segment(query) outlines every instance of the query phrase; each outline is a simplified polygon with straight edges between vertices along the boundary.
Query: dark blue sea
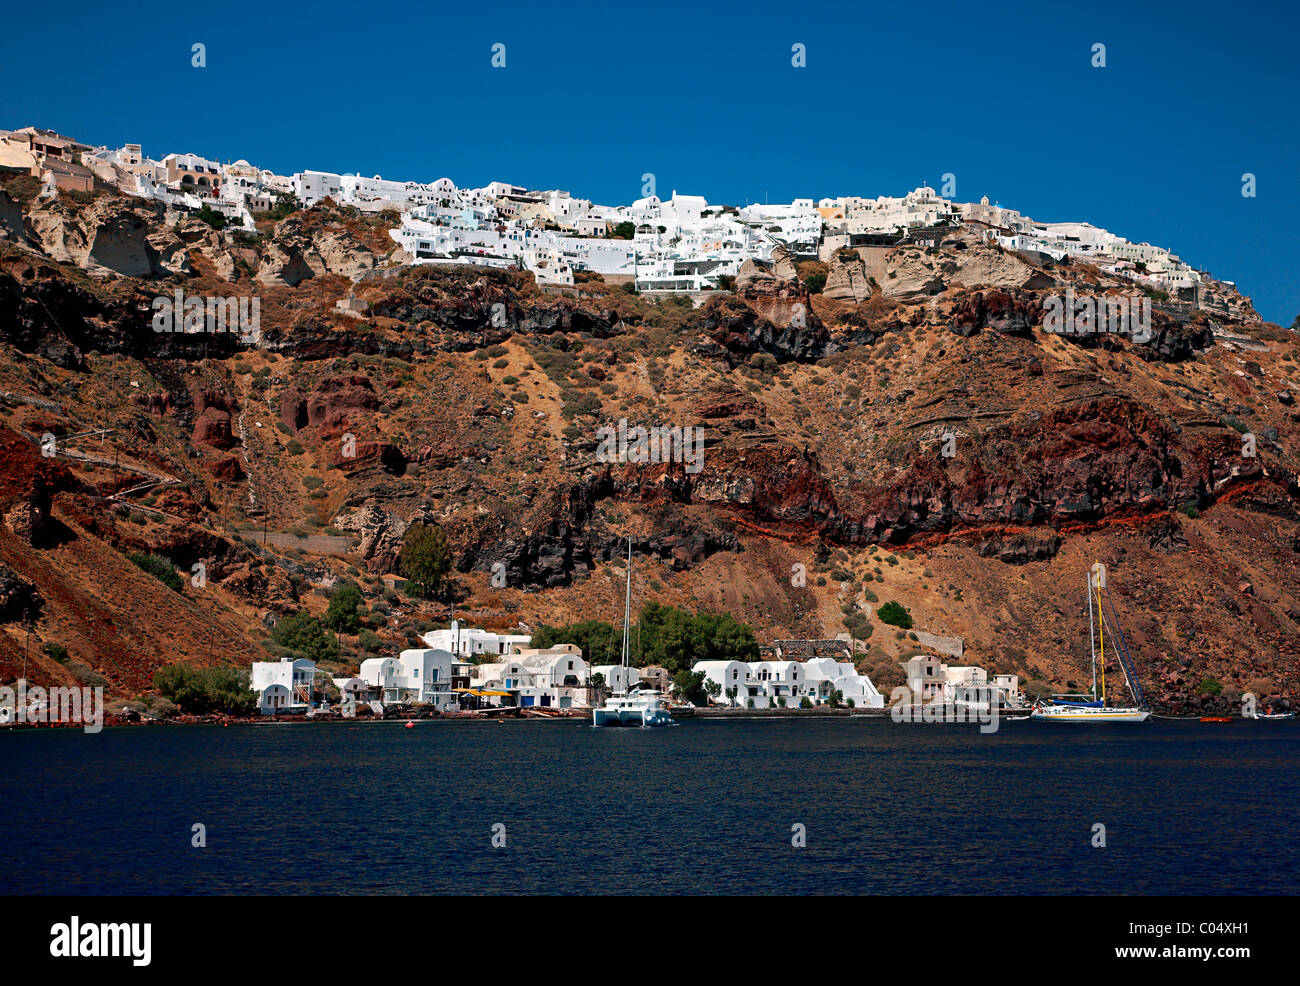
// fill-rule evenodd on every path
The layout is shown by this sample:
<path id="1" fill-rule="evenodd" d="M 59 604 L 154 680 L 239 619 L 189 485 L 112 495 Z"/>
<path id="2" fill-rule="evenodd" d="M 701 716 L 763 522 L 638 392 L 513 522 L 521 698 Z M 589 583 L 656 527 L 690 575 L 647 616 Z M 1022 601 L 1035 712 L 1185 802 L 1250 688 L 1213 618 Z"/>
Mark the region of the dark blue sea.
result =
<path id="1" fill-rule="evenodd" d="M 95 736 L 63 728 L 0 733 L 0 874 L 9 893 L 73 894 L 806 893 L 1280 894 L 1300 891 L 1300 729 L 1295 722 L 1208 724 L 1163 721 L 1111 726 L 1010 722 L 992 736 L 966 725 L 898 724 L 878 718 L 693 720 L 660 730 L 598 730 L 568 721 L 295 724 L 107 729 Z M 194 824 L 205 826 L 206 848 L 192 847 Z M 1097 824 L 1105 826 L 1105 847 L 1093 846 Z M 807 845 L 797 848 L 795 826 L 802 826 Z"/>

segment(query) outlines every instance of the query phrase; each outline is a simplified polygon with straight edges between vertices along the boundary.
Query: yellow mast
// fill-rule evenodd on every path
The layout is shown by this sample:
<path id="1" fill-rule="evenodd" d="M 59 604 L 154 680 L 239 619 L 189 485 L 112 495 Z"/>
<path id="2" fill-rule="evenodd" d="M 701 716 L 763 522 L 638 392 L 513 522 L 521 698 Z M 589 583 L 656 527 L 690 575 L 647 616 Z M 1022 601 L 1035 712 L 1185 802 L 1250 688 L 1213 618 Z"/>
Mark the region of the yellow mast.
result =
<path id="1" fill-rule="evenodd" d="M 1100 577 L 1097 581 L 1097 600 L 1098 630 L 1101 662 L 1101 700 L 1104 707 L 1106 700 L 1104 641 L 1104 622 L 1101 607 Z"/>

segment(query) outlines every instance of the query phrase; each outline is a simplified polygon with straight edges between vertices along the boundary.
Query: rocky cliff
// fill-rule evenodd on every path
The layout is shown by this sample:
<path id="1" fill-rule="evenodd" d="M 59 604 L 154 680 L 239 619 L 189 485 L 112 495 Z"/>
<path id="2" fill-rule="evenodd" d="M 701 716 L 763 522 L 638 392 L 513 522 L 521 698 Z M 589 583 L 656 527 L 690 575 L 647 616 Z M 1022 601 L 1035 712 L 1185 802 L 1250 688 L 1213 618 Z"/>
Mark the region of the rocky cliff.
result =
<path id="1" fill-rule="evenodd" d="M 1295 336 L 1254 317 L 1247 300 L 1223 287 L 1203 309 L 1156 299 L 1151 338 L 1044 331 L 1045 297 L 1068 288 L 1102 294 L 1126 288 L 1084 264 L 1042 267 L 961 233 L 889 250 L 877 285 L 848 252 L 827 264 L 825 290 L 812 293 L 790 257 L 745 268 L 735 287 L 699 305 L 648 299 L 590 280 L 572 298 L 543 294 L 524 272 L 393 267 L 380 222 L 325 207 L 266 224 L 252 240 L 166 219 L 128 199 L 22 204 L 22 237 L 0 246 L 0 335 L 6 466 L 0 552 L 0 678 L 17 673 L 25 619 L 42 639 L 74 648 L 122 694 L 147 687 L 150 669 L 169 660 L 250 659 L 275 615 L 325 606 L 319 590 L 353 578 L 377 605 L 375 632 L 395 649 L 445 609 L 388 593 L 378 578 L 392 570 L 410 523 L 441 524 L 454 549 L 459 610 L 493 626 L 610 617 L 618 610 L 618 539 L 630 533 L 639 547 L 637 598 L 729 611 L 756 624 L 761 638 L 826 637 L 867 621 L 858 663 L 885 676 L 917 643 L 870 617 L 889 598 L 910 608 L 918 630 L 965 638 L 970 660 L 1063 688 L 1084 673 L 1083 571 L 1097 559 L 1108 564 L 1139 664 L 1166 709 L 1199 709 L 1251 685 L 1285 693 L 1300 684 L 1300 590 Z M 151 300 L 179 289 L 199 295 L 258 295 L 263 316 L 260 339 L 157 333 L 150 326 Z M 652 457 L 609 453 L 601 435 L 626 429 L 677 430 Z M 169 558 L 184 575 L 202 563 L 207 582 L 168 590 L 128 560 L 149 551 Z M 35 676 L 64 681 L 68 670 L 41 655 Z"/>

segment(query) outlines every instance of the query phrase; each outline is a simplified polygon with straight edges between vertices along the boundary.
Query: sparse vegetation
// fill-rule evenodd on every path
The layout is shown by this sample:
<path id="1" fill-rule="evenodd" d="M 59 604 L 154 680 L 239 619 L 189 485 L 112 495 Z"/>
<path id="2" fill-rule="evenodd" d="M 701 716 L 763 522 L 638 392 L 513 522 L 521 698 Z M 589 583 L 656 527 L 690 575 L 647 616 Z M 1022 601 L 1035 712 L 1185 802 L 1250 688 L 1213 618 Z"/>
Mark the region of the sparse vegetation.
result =
<path id="1" fill-rule="evenodd" d="M 178 592 L 182 591 L 183 585 L 183 580 L 170 560 L 159 554 L 150 553 L 148 554 L 131 554 L 127 556 L 129 560 L 170 588 Z"/>

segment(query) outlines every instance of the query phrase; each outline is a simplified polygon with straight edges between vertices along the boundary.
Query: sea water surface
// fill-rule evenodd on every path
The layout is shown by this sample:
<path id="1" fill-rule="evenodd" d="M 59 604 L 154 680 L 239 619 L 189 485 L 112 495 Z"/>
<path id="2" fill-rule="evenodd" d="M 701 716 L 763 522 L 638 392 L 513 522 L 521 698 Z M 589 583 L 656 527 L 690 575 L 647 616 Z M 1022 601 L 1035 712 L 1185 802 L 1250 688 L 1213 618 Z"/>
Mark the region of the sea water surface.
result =
<path id="1" fill-rule="evenodd" d="M 1005 721 L 992 736 L 966 725 L 908 724 L 866 718 L 696 719 L 665 729 L 597 730 L 574 721 L 287 724 L 106 729 L 95 736 L 67 728 L 0 732 L 0 871 L 7 893 L 141 894 L 722 893 L 829 893 L 1274 894 L 1300 891 L 1300 729 L 1295 721 L 1209 724 L 1152 720 L 1142 725 L 1079 725 Z M 195 824 L 204 826 L 206 847 L 193 846 Z"/>

